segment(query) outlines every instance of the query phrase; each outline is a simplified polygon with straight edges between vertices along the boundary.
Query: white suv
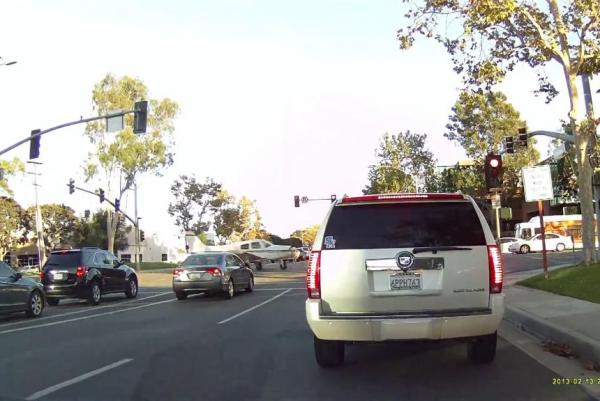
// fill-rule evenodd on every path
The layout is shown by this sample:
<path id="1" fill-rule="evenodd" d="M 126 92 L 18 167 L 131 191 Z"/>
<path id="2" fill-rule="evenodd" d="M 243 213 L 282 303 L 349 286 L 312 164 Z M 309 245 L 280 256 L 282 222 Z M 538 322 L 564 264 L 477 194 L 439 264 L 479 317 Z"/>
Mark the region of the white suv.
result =
<path id="1" fill-rule="evenodd" d="M 468 343 L 468 355 L 474 363 L 491 363 L 495 357 L 497 332 L 504 310 L 502 289 L 503 271 L 501 255 L 485 218 L 471 197 L 460 194 L 390 194 L 347 197 L 333 203 L 314 241 L 307 272 L 306 318 L 314 336 L 314 347 L 317 363 L 324 368 L 344 363 L 345 342 L 429 339 L 465 339 Z"/>

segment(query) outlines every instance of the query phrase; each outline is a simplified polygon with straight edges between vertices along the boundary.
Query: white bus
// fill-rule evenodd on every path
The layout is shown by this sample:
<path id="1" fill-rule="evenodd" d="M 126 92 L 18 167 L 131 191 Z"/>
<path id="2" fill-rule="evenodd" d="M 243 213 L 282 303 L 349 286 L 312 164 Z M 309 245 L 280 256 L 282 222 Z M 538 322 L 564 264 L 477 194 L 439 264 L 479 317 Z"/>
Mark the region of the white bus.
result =
<path id="1" fill-rule="evenodd" d="M 572 237 L 575 247 L 582 247 L 582 217 L 579 213 L 578 215 L 552 215 L 544 216 L 545 233 L 554 233 Z M 526 239 L 531 237 L 534 235 L 541 233 L 541 229 L 539 215 L 531 218 L 528 222 L 518 223 L 515 226 L 515 238 Z"/>

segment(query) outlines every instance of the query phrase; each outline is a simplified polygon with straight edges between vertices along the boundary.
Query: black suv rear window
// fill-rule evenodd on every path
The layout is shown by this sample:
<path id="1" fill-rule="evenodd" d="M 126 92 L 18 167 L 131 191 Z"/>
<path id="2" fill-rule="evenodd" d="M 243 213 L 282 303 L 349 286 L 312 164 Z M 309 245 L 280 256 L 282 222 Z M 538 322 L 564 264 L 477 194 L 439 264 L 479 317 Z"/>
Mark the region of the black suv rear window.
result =
<path id="1" fill-rule="evenodd" d="M 51 253 L 47 261 L 45 266 L 52 267 L 70 268 L 79 266 L 81 261 L 81 252 L 77 251 L 78 252 L 71 252 Z"/>
<path id="2" fill-rule="evenodd" d="M 432 202 L 381 204 L 369 204 L 346 206 L 338 206 L 333 209 L 325 230 L 323 249 L 365 249 L 446 246 L 473 246 L 486 244 L 483 229 L 472 203 L 464 202 Z"/>

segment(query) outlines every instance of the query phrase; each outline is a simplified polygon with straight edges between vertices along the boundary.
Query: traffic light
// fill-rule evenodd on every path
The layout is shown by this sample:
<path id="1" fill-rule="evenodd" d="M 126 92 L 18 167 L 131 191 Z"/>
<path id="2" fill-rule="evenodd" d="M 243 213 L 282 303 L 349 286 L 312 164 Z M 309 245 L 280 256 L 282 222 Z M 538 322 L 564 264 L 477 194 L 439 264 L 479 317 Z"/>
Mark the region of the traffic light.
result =
<path id="1" fill-rule="evenodd" d="M 505 149 L 507 154 L 513 154 L 514 152 L 514 141 L 513 137 L 505 137 Z"/>
<path id="2" fill-rule="evenodd" d="M 502 184 L 502 159 L 500 155 L 492 154 L 488 154 L 485 159 L 484 169 L 485 175 L 486 187 L 488 191 L 494 188 L 501 188 Z"/>
<path id="3" fill-rule="evenodd" d="M 138 134 L 145 133 L 147 126 L 147 117 L 148 101 L 139 101 L 134 103 L 134 114 L 133 133 Z"/>
<path id="4" fill-rule="evenodd" d="M 31 139 L 30 140 L 30 146 L 29 159 L 35 159 L 39 157 L 40 153 L 40 136 L 38 136 Z M 38 129 L 31 131 L 31 136 L 33 136 L 39 133 L 41 131 Z"/>
<path id="5" fill-rule="evenodd" d="M 69 194 L 73 194 L 75 190 L 74 181 L 73 179 L 69 179 L 69 184 L 68 182 L 69 190 Z"/>
<path id="6" fill-rule="evenodd" d="M 114 202 L 115 210 L 116 212 L 120 211 L 120 200 L 117 198 L 116 197 Z"/>
<path id="7" fill-rule="evenodd" d="M 294 206 L 296 207 L 300 207 L 300 197 L 297 195 L 295 195 L 294 198 Z"/>
<path id="8" fill-rule="evenodd" d="M 143 230 L 140 230 L 140 240 L 142 243 L 145 239 L 145 234 Z"/>
<path id="9" fill-rule="evenodd" d="M 100 203 L 103 203 L 105 199 L 105 194 L 103 189 L 99 189 L 99 197 Z"/>
<path id="10" fill-rule="evenodd" d="M 335 194 L 333 194 L 330 196 L 331 202 L 332 203 L 334 203 L 335 202 L 337 198 Z"/>
<path id="11" fill-rule="evenodd" d="M 527 128 L 519 128 L 518 131 L 518 144 L 523 147 L 527 147 L 528 145 L 528 139 Z"/>

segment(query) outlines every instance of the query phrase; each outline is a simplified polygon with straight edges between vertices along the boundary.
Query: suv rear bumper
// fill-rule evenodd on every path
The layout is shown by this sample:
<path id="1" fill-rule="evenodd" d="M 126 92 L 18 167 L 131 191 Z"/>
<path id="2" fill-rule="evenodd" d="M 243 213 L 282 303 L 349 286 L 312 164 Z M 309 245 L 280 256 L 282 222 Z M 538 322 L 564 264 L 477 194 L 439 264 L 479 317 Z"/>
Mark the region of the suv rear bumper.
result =
<path id="1" fill-rule="evenodd" d="M 320 300 L 316 299 L 306 299 L 306 315 L 308 323 L 315 336 L 321 340 L 366 341 L 404 340 L 428 339 L 432 340 L 471 337 L 490 334 L 496 331 L 502 319 L 504 312 L 504 294 L 495 294 L 490 297 L 490 309 L 485 313 L 479 313 L 460 315 L 453 313 L 449 316 L 421 317 L 403 317 L 399 316 L 373 317 L 355 316 L 345 319 L 341 316 L 331 317 L 321 315 Z"/>

